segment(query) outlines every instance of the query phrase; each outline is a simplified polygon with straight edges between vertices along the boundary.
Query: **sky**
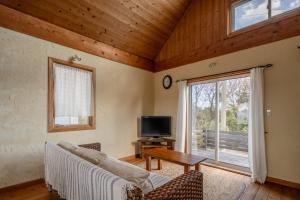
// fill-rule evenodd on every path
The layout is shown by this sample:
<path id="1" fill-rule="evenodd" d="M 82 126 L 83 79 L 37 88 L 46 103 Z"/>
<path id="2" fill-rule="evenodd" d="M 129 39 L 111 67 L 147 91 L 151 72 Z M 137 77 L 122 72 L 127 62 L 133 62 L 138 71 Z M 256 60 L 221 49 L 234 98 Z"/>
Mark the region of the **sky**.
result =
<path id="1" fill-rule="evenodd" d="M 197 107 L 201 108 L 202 109 L 209 108 L 211 105 L 209 99 L 211 99 L 214 95 L 215 97 L 216 89 L 216 81 L 214 82 L 206 83 L 202 83 L 196 84 L 192 86 L 192 101 L 194 105 L 196 101 L 196 90 L 199 89 L 201 95 L 199 97 L 197 103 Z M 222 86 L 226 85 L 228 89 L 229 89 L 231 84 L 235 86 L 234 88 L 240 88 L 236 85 L 242 85 L 244 84 L 249 85 L 250 83 L 250 77 L 245 77 L 243 78 L 234 78 L 226 80 L 221 81 L 217 81 L 219 84 L 220 91 L 221 91 Z M 227 97 L 232 101 L 236 102 L 238 97 L 236 92 L 233 91 L 237 90 L 231 90 L 232 91 L 230 94 L 230 88 L 227 93 Z M 221 100 L 220 100 L 219 104 L 222 104 Z"/>
<path id="2" fill-rule="evenodd" d="M 267 8 L 268 0 L 251 0 L 235 8 L 235 30 L 257 23 L 264 20 L 268 19 L 268 12 Z M 299 7 L 300 7 L 300 0 L 271 0 L 272 8 L 271 14 L 274 16 L 293 9 Z"/>

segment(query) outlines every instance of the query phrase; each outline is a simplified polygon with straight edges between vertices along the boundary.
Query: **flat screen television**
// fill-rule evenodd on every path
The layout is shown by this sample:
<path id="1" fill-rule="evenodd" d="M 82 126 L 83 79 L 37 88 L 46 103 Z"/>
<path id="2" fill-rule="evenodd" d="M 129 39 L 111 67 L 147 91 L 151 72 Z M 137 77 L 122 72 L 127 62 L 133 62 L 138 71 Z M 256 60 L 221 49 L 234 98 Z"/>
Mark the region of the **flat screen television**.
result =
<path id="1" fill-rule="evenodd" d="M 142 116 L 141 119 L 141 136 L 144 137 L 170 137 L 171 135 L 171 117 L 169 116 Z"/>

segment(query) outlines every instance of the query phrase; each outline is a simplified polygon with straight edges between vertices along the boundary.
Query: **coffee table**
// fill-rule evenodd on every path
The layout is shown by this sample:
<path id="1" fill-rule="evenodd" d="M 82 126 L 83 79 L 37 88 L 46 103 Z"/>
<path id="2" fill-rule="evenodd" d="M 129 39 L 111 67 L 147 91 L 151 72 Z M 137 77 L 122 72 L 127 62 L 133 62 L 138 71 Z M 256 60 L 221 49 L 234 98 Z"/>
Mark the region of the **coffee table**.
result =
<path id="1" fill-rule="evenodd" d="M 199 171 L 200 169 L 200 163 L 208 158 L 180 152 L 166 149 L 162 148 L 154 148 L 152 149 L 146 149 L 144 152 L 144 156 L 146 160 L 146 170 L 151 171 L 152 167 L 151 166 L 151 159 L 154 158 L 158 159 L 158 170 L 162 169 L 162 160 L 168 161 L 174 163 L 184 166 L 184 171 L 185 173 L 189 171 L 190 171 L 191 167 L 195 165 L 195 170 Z"/>

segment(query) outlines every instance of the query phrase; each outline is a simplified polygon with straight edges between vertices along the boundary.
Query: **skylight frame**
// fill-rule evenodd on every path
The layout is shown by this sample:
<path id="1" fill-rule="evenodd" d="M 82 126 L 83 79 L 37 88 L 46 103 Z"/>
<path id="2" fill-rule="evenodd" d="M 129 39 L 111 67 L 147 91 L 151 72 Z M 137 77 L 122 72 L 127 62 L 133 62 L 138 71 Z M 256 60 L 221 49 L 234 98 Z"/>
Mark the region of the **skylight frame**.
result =
<path id="1" fill-rule="evenodd" d="M 267 0 L 268 2 L 267 6 L 268 14 L 268 18 L 259 22 L 249 25 L 239 29 L 235 30 L 235 8 L 239 6 L 249 2 L 253 0 L 227 0 L 230 2 L 228 6 L 228 25 L 227 34 L 228 36 L 237 34 L 238 33 L 245 32 L 262 27 L 263 26 L 270 23 L 276 22 L 284 18 L 287 18 L 292 16 L 297 15 L 300 13 L 300 7 L 295 8 L 284 12 L 280 14 L 272 16 L 272 0 Z"/>

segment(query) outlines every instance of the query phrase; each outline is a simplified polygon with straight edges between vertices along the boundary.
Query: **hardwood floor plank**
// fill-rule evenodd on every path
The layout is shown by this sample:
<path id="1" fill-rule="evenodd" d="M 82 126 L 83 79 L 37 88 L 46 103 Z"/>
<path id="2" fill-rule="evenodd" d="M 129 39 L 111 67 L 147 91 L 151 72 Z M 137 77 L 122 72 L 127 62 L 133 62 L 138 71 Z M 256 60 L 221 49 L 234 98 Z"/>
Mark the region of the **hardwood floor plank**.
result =
<path id="1" fill-rule="evenodd" d="M 282 191 L 280 195 L 280 199 L 283 200 L 299 200 L 300 198 L 300 190 L 296 189 L 292 189 L 288 187 L 284 186 L 282 186 Z"/>
<path id="2" fill-rule="evenodd" d="M 282 191 L 282 186 L 275 184 L 269 184 L 268 188 L 270 192 L 269 193 L 267 200 L 280 200 L 280 194 Z"/>
<path id="3" fill-rule="evenodd" d="M 44 183 L 38 183 L 33 185 L 18 189 L 6 191 L 7 192 L 1 192 L 0 195 L 0 199 L 3 200 L 45 200 L 56 199 L 56 198 L 52 193 L 48 192 L 48 190 Z"/>
<path id="4" fill-rule="evenodd" d="M 258 190 L 260 186 L 257 184 L 253 183 L 251 184 L 247 187 L 245 191 L 240 198 L 240 200 L 253 200 L 255 197 Z"/>
<path id="5" fill-rule="evenodd" d="M 269 192 L 269 190 L 267 190 L 267 186 L 260 185 L 258 190 L 255 196 L 254 200 L 267 200 Z"/>

